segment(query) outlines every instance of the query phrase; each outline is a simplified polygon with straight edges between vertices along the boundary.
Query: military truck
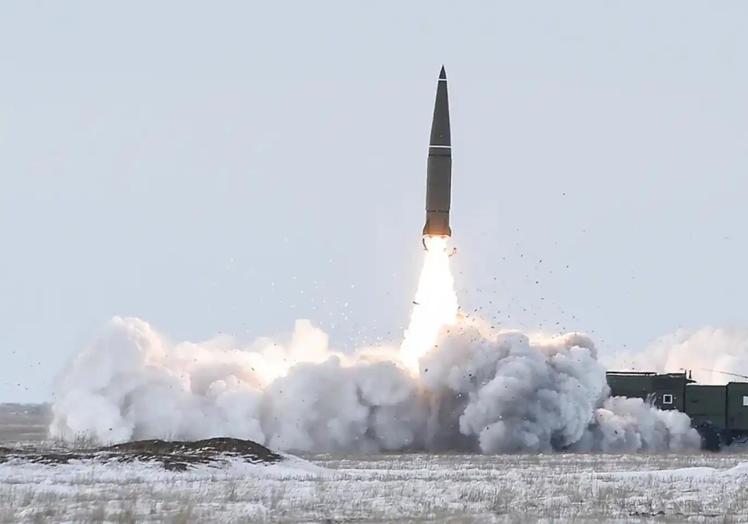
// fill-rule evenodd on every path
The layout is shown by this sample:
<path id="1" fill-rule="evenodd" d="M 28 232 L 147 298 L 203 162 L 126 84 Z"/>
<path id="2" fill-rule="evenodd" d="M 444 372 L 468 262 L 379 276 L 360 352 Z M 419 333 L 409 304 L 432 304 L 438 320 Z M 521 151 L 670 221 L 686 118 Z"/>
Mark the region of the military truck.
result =
<path id="1" fill-rule="evenodd" d="M 686 413 L 691 419 L 692 425 L 700 432 L 704 449 L 717 450 L 736 441 L 748 441 L 748 382 L 731 382 L 726 385 L 707 385 L 697 384 L 691 377 L 691 373 L 622 372 L 618 371 L 609 371 L 606 376 L 613 396 L 620 396 L 642 398 L 661 410 L 676 410 Z"/>

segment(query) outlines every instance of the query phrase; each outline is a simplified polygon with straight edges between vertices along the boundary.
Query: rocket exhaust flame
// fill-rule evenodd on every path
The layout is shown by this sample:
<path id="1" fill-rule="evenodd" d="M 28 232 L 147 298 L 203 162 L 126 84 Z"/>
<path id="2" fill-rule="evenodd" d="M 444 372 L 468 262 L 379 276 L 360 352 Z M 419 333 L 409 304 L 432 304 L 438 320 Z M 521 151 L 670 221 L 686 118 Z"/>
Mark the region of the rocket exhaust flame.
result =
<path id="1" fill-rule="evenodd" d="M 458 306 L 456 294 L 454 290 L 454 281 L 449 264 L 450 251 L 449 246 L 449 238 L 440 236 L 425 236 L 423 240 L 426 248 L 423 268 L 420 276 L 410 323 L 407 329 L 400 349 L 402 361 L 411 372 L 418 373 L 418 360 L 435 346 L 442 327 L 456 323 Z"/>

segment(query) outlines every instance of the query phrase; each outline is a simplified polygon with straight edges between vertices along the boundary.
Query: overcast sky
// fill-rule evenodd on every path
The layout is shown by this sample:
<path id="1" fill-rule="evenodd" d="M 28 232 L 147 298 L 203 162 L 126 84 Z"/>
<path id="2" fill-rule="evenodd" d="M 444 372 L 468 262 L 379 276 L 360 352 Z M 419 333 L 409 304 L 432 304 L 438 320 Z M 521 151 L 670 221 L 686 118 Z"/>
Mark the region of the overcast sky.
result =
<path id="1" fill-rule="evenodd" d="M 461 305 L 508 327 L 580 330 L 593 334 L 603 354 L 643 347 L 654 338 L 683 326 L 746 325 L 748 242 L 748 39 L 746 2 L 689 2 L 680 0 L 655 2 L 143 2 L 7 1 L 0 8 L 0 400 L 45 400 L 64 365 L 114 315 L 139 315 L 174 340 L 201 340 L 224 332 L 244 339 L 290 332 L 295 318 L 308 317 L 331 334 L 333 346 L 344 349 L 379 339 L 397 341 L 408 316 L 420 264 L 428 133 L 439 66 L 447 65 L 452 113 L 454 266 Z"/>

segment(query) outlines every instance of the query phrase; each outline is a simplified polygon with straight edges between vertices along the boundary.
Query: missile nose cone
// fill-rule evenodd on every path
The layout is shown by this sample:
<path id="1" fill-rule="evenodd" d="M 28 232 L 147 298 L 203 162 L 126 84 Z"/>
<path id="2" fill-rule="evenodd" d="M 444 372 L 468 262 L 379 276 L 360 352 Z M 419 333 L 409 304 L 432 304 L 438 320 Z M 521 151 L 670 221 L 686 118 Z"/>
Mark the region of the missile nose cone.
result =
<path id="1" fill-rule="evenodd" d="M 443 65 L 442 67 L 437 85 L 437 90 L 431 129 L 431 137 L 430 146 L 450 146 L 451 142 L 450 135 L 450 129 L 446 73 Z"/>

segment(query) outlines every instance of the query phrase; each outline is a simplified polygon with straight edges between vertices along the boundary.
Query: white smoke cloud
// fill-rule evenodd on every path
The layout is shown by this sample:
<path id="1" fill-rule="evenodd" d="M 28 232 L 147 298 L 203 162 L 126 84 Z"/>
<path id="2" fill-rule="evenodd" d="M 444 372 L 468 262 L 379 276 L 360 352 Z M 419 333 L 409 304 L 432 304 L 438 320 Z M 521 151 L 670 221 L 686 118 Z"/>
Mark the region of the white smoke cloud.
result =
<path id="1" fill-rule="evenodd" d="M 621 354 L 610 364 L 612 369 L 669 372 L 691 371 L 693 379 L 703 384 L 725 384 L 732 381 L 743 381 L 748 374 L 748 329 L 726 328 L 703 327 L 695 330 L 679 330 L 673 333 L 659 338 L 643 351 L 639 353 Z"/>
<path id="2" fill-rule="evenodd" d="M 677 450 L 692 449 L 699 444 L 700 438 L 690 426 L 689 416 L 675 410 L 663 411 L 655 409 L 639 398 L 612 397 L 605 400 L 602 408 L 595 410 L 595 422 L 587 431 L 583 438 L 574 445 L 582 450 L 590 447 L 607 452 L 629 452 L 643 449 L 654 450 Z"/>
<path id="3" fill-rule="evenodd" d="M 60 381 L 53 409 L 52 436 L 70 439 L 85 433 L 107 443 L 146 438 L 195 439 L 222 435 L 251 439 L 280 450 L 371 452 L 381 450 L 458 449 L 488 452 L 539 451 L 558 449 L 619 451 L 680 449 L 699 446 L 699 438 L 685 414 L 659 411 L 637 399 L 609 399 L 603 366 L 598 363 L 593 342 L 580 333 L 545 339 L 513 331 L 492 332 L 473 320 L 461 319 L 439 333 L 435 346 L 420 357 L 418 371 L 401 360 L 398 347 L 367 348 L 345 355 L 329 349 L 327 336 L 307 321 L 298 321 L 288 342 L 264 338 L 242 348 L 225 337 L 204 343 L 171 343 L 141 319 L 116 317 L 109 322 L 99 337 L 73 360 Z"/>

